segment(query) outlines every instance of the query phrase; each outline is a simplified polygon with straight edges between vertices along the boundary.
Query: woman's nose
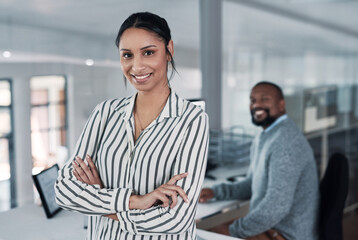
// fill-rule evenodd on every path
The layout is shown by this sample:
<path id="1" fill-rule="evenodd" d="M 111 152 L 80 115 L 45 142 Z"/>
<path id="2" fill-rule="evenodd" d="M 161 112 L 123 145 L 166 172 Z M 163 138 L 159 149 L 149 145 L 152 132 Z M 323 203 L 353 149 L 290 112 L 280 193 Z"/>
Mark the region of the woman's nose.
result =
<path id="1" fill-rule="evenodd" d="M 145 68 L 145 66 L 142 59 L 139 57 L 135 58 L 133 60 L 132 70 L 135 72 L 139 72 Z"/>

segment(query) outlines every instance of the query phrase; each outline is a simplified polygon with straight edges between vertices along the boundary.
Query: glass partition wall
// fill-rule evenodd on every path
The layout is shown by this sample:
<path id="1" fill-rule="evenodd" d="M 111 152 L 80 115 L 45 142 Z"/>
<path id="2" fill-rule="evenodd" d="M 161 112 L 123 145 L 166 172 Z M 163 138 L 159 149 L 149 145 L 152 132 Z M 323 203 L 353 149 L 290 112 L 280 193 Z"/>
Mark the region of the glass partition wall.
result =
<path id="1" fill-rule="evenodd" d="M 0 211 L 6 210 L 16 206 L 15 179 L 14 157 L 13 154 L 14 151 L 13 146 L 13 123 L 12 100 L 12 96 L 11 81 L 7 79 L 0 79 L 0 193 Z"/>
<path id="2" fill-rule="evenodd" d="M 56 163 L 62 165 L 67 158 L 67 143 L 66 90 L 66 79 L 62 76 L 38 76 L 30 78 L 31 98 L 31 143 L 33 163 L 33 168 L 32 173 L 36 174 Z"/>

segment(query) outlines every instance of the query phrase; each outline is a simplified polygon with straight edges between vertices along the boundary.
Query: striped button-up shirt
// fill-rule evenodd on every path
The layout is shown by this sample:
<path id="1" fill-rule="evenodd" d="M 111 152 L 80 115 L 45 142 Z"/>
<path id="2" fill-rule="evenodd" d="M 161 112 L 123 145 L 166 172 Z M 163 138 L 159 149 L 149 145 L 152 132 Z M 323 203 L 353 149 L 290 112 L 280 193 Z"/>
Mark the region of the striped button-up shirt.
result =
<path id="1" fill-rule="evenodd" d="M 57 204 L 64 208 L 89 215 L 89 219 L 87 235 L 87 239 L 139 239 L 143 240 L 170 239 L 196 239 L 195 214 L 205 172 L 207 155 L 209 127 L 207 114 L 199 107 L 179 97 L 172 92 L 159 116 L 143 131 L 134 143 L 134 131 L 135 133 L 133 111 L 136 95 L 121 99 L 108 100 L 98 105 L 92 113 L 78 141 L 74 152 L 70 160 L 77 156 L 84 158 L 87 153 L 93 158 L 104 186 L 102 190 L 98 185 L 88 185 L 77 180 L 73 173 L 73 168 L 70 161 L 60 170 L 55 186 Z M 129 199 L 132 194 L 144 195 L 164 184 L 174 176 L 187 171 L 189 176 L 175 183 L 185 191 L 189 199 L 189 203 L 185 203 L 182 198 L 178 196 L 178 203 L 174 208 L 155 206 L 145 210 L 129 210 Z M 102 215 L 117 213 L 119 221 L 113 220 Z"/>

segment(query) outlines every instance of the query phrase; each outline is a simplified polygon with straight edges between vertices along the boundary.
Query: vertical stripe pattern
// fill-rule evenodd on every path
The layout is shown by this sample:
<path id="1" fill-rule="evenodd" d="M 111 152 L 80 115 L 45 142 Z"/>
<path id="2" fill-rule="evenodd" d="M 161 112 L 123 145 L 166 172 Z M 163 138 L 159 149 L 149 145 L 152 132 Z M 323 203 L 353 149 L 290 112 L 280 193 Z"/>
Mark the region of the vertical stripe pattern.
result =
<path id="1" fill-rule="evenodd" d="M 72 172 L 73 168 L 70 161 L 59 171 L 59 175 L 55 185 L 57 203 L 65 209 L 71 210 L 90 215 L 87 235 L 88 239 L 158 240 L 163 239 L 196 239 L 195 214 L 206 167 L 209 127 L 207 114 L 199 107 L 179 97 L 172 91 L 165 106 L 160 114 L 141 134 L 134 144 L 133 138 L 134 130 L 134 120 L 132 112 L 136 95 L 127 98 L 110 100 L 101 103 L 93 111 L 78 141 L 74 152 L 70 159 L 73 160 L 77 155 L 83 158 L 87 154 L 91 154 L 105 188 L 100 189 L 98 185 L 88 185 L 76 180 Z M 174 175 L 188 171 L 189 176 L 175 183 L 187 193 L 190 203 L 185 203 L 179 196 L 177 205 L 172 209 L 168 207 L 154 206 L 145 210 L 129 210 L 129 198 L 131 194 L 147 194 L 166 182 Z M 102 215 L 116 213 L 120 221 L 115 221 Z"/>

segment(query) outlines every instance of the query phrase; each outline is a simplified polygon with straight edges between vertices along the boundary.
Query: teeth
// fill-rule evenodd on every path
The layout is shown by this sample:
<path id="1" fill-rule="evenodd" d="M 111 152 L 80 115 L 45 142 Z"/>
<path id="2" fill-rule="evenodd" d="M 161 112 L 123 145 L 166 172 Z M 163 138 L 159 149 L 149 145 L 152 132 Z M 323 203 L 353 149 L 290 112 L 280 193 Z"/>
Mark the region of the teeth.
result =
<path id="1" fill-rule="evenodd" d="M 139 79 L 143 79 L 149 77 L 150 73 L 149 74 L 141 76 L 133 75 L 135 78 Z"/>
<path id="2" fill-rule="evenodd" d="M 259 110 L 255 111 L 256 116 L 257 115 L 261 115 L 264 114 L 264 111 L 262 110 Z"/>

